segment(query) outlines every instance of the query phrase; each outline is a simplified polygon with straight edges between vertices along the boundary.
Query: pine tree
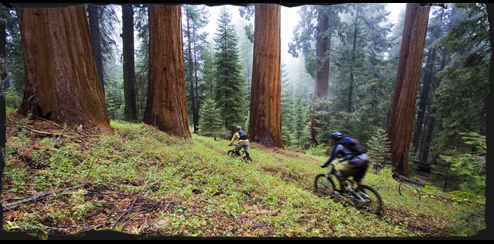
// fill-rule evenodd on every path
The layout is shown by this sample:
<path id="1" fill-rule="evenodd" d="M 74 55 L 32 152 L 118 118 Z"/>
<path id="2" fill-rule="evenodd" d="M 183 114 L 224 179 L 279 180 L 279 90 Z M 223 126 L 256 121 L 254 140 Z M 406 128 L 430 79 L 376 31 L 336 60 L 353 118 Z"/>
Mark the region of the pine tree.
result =
<path id="1" fill-rule="evenodd" d="M 343 132 L 357 138 L 362 142 L 368 141 L 376 127 L 383 127 L 383 122 L 389 109 L 390 92 L 394 79 L 389 79 L 385 69 L 388 65 L 385 59 L 385 54 L 391 46 L 391 42 L 386 39 L 391 30 L 390 24 L 386 24 L 386 17 L 389 13 L 385 8 L 384 4 L 353 3 L 348 5 L 350 12 L 342 17 L 338 41 L 333 63 L 335 78 L 331 85 L 331 97 L 332 105 L 330 110 L 333 118 L 334 127 Z"/>
<path id="2" fill-rule="evenodd" d="M 216 68 L 215 75 L 216 80 L 215 91 L 215 101 L 220 111 L 225 128 L 230 131 L 234 131 L 235 127 L 239 125 L 243 127 L 245 122 L 244 111 L 246 107 L 242 96 L 245 81 L 241 74 L 242 70 L 240 63 L 237 46 L 237 39 L 234 27 L 231 23 L 232 17 L 225 7 L 223 7 L 220 14 L 218 27 L 214 37 L 215 45 L 214 63 Z"/>
<path id="3" fill-rule="evenodd" d="M 7 36 L 6 45 L 6 55 L 4 64 L 2 65 L 6 70 L 8 75 L 5 81 L 4 88 L 7 86 L 12 86 L 19 97 L 24 93 L 25 81 L 25 68 L 23 51 L 20 28 L 19 20 L 17 11 L 13 9 L 10 9 L 4 6 L 0 6 L 0 18 L 6 19 L 6 32 Z"/>
<path id="4" fill-rule="evenodd" d="M 147 97 L 148 82 L 149 62 L 149 38 L 148 15 L 148 5 L 136 5 L 135 10 L 135 26 L 140 43 L 137 51 L 136 64 L 136 88 L 137 106 L 139 122 L 143 120 L 146 105 Z"/>
<path id="5" fill-rule="evenodd" d="M 293 95 L 293 91 L 289 87 L 290 84 L 288 82 L 286 65 L 282 63 L 281 68 L 281 112 L 282 134 L 283 144 L 287 147 L 291 145 L 292 135 L 293 130 L 294 132 L 294 116 Z"/>
<path id="6" fill-rule="evenodd" d="M 213 99 L 209 98 L 204 101 L 201 107 L 202 113 L 199 122 L 200 126 L 199 127 L 201 135 L 209 135 L 213 136 L 216 141 L 216 137 L 221 135 L 221 133 L 224 129 L 223 122 L 221 118 L 220 110 L 217 108 L 216 104 Z"/>
<path id="7" fill-rule="evenodd" d="M 194 132 L 197 132 L 199 124 L 199 112 L 201 101 L 204 98 L 199 96 L 199 86 L 203 86 L 200 73 L 201 67 L 200 57 L 202 52 L 204 52 L 204 46 L 208 33 L 199 31 L 204 28 L 208 21 L 206 6 L 188 5 L 183 5 L 183 17 L 186 19 L 183 21 L 184 43 L 184 63 L 186 83 L 188 87 L 187 101 L 188 103 L 188 114 L 192 116 L 189 120 L 193 122 Z"/>

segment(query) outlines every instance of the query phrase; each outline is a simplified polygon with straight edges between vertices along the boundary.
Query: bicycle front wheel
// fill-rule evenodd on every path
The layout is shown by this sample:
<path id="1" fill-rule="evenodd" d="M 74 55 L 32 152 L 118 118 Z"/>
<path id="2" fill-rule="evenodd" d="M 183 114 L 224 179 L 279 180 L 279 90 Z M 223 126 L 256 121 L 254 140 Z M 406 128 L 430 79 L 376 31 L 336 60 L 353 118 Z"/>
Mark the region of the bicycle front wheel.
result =
<path id="1" fill-rule="evenodd" d="M 356 192 L 356 198 L 355 196 L 354 200 L 357 206 L 357 208 L 367 211 L 374 214 L 380 214 L 382 211 L 382 204 L 383 206 L 382 200 L 380 196 L 376 190 L 371 187 L 366 185 L 362 185 L 357 188 L 355 194 Z"/>
<path id="2" fill-rule="evenodd" d="M 320 174 L 316 176 L 315 181 L 315 192 L 322 196 L 329 196 L 333 197 L 336 188 L 335 187 L 335 183 L 333 179 L 331 179 L 331 175 L 327 174 Z"/>
<path id="3" fill-rule="evenodd" d="M 252 159 L 248 156 L 245 156 L 242 158 L 245 163 L 252 163 Z"/>

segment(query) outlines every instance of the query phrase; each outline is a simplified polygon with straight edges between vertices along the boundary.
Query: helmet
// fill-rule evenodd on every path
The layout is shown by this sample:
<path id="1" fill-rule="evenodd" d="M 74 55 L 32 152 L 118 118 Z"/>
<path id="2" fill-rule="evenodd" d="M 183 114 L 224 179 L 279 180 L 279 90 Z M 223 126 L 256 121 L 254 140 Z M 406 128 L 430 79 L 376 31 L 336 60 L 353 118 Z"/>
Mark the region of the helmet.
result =
<path id="1" fill-rule="evenodd" d="M 237 130 L 241 130 L 243 128 L 241 126 L 237 126 L 236 128 Z"/>
<path id="2" fill-rule="evenodd" d="M 342 134 L 339 132 L 334 132 L 331 134 L 331 138 L 334 139 L 338 140 L 343 138 Z"/>

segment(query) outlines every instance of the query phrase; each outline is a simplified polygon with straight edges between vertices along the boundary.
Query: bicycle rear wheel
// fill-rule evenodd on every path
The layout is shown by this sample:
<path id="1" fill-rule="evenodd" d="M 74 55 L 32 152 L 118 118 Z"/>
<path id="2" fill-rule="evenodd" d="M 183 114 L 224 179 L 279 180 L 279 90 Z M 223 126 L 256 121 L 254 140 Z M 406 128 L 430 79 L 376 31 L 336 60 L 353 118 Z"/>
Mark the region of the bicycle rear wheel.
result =
<path id="1" fill-rule="evenodd" d="M 382 211 L 382 200 L 380 196 L 376 190 L 371 187 L 366 185 L 362 185 L 357 188 L 355 192 L 356 197 L 353 200 L 355 201 L 357 209 L 358 208 L 367 211 L 374 214 L 380 214 Z"/>
<path id="2" fill-rule="evenodd" d="M 322 196 L 329 196 L 333 197 L 335 193 L 335 182 L 333 178 L 332 180 L 332 175 L 328 174 L 320 174 L 316 176 L 315 181 L 315 192 Z"/>

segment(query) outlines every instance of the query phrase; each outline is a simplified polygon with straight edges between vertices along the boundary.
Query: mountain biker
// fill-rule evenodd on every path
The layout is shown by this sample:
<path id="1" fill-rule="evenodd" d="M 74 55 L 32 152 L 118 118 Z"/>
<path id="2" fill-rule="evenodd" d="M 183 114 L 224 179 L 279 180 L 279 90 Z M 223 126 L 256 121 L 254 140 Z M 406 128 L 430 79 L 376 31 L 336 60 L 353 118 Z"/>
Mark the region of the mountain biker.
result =
<path id="1" fill-rule="evenodd" d="M 245 151 L 247 156 L 250 157 L 249 152 L 249 142 L 247 134 L 245 131 L 243 131 L 241 126 L 238 126 L 236 127 L 237 131 L 233 136 L 229 144 L 230 147 L 238 138 L 238 142 L 235 146 L 235 150 L 237 155 L 240 155 L 240 149 L 243 148 L 244 148 Z"/>
<path id="2" fill-rule="evenodd" d="M 346 183 L 345 179 L 352 175 L 359 186 L 364 184 L 362 180 L 367 170 L 369 162 L 369 158 L 367 154 L 363 153 L 359 155 L 354 155 L 348 148 L 343 145 L 343 135 L 339 132 L 335 132 L 331 134 L 333 146 L 331 154 L 327 161 L 320 167 L 326 167 L 331 164 L 333 165 L 335 164 L 330 163 L 340 155 L 344 156 L 338 160 L 337 164 L 343 161 L 348 160 L 347 164 L 343 164 L 341 171 L 340 169 L 341 176 L 339 176 L 340 186 L 340 190 L 336 192 L 345 194 Z"/>

